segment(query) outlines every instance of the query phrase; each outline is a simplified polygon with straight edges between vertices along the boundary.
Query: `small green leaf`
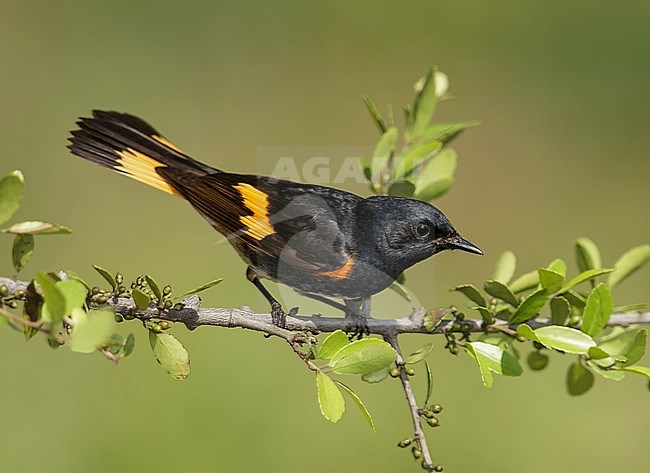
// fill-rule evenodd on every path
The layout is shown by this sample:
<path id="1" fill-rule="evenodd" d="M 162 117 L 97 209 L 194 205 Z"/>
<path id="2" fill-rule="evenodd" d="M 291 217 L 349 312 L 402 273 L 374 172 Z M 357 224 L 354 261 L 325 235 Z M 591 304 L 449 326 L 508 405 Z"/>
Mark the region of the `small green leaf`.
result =
<path id="1" fill-rule="evenodd" d="M 572 306 L 580 310 L 584 309 L 586 302 L 586 298 L 579 294 L 574 291 L 570 290 L 562 295 L 570 304 Z"/>
<path id="2" fill-rule="evenodd" d="M 460 292 L 473 302 L 482 307 L 486 307 L 487 303 L 483 296 L 480 293 L 476 287 L 470 284 L 466 284 L 455 287 L 452 291 Z"/>
<path id="3" fill-rule="evenodd" d="M 522 323 L 517 329 L 517 334 L 521 336 L 538 342 L 547 347 L 568 353 L 579 354 L 587 354 L 591 347 L 596 346 L 596 342 L 588 335 L 578 330 L 569 327 L 552 325 L 533 330 L 528 326 Z"/>
<path id="4" fill-rule="evenodd" d="M 124 343 L 123 352 L 123 356 L 126 357 L 130 355 L 132 353 L 135 346 L 135 337 L 133 333 L 129 333 Z"/>
<path id="5" fill-rule="evenodd" d="M 586 393 L 594 384 L 594 377 L 592 373 L 578 362 L 575 362 L 570 365 L 567 375 L 566 381 L 569 394 L 576 396 Z"/>
<path id="6" fill-rule="evenodd" d="M 113 312 L 107 311 L 91 310 L 88 314 L 77 306 L 72 312 L 75 323 L 68 338 L 67 344 L 73 352 L 84 353 L 92 353 L 105 344 L 113 330 L 115 324 Z"/>
<path id="7" fill-rule="evenodd" d="M 510 290 L 515 294 L 519 294 L 520 293 L 534 288 L 540 283 L 539 278 L 539 274 L 537 270 L 525 274 L 521 276 L 509 285 Z"/>
<path id="8" fill-rule="evenodd" d="M 407 288 L 403 284 L 396 280 L 396 281 L 393 282 L 389 288 L 394 291 L 406 300 L 410 302 L 412 299 L 410 294 Z"/>
<path id="9" fill-rule="evenodd" d="M 141 310 L 145 310 L 148 308 L 151 301 L 150 297 L 139 289 L 136 288 L 132 290 L 132 297 L 137 309 Z"/>
<path id="10" fill-rule="evenodd" d="M 447 308 L 438 308 L 434 309 L 428 310 L 425 314 L 423 318 L 423 325 L 428 332 L 432 332 L 440 325 L 442 321 L 444 316 L 450 314 L 451 310 Z"/>
<path id="11" fill-rule="evenodd" d="M 37 281 L 41 288 L 47 312 L 53 323 L 57 323 L 61 321 L 66 314 L 66 301 L 63 295 L 56 286 L 54 280 L 47 274 L 43 272 L 36 273 L 35 280 Z"/>
<path id="12" fill-rule="evenodd" d="M 414 198 L 425 201 L 429 201 L 441 196 L 449 190 L 454 182 L 454 176 L 456 168 L 457 156 L 455 150 L 449 148 L 442 151 L 433 157 L 423 166 L 415 185 L 416 188 Z"/>
<path id="13" fill-rule="evenodd" d="M 566 262 L 565 264 L 564 260 L 558 258 L 558 259 L 553 260 L 549 265 L 547 269 L 548 269 L 562 275 L 565 279 L 566 278 L 567 270 Z"/>
<path id="14" fill-rule="evenodd" d="M 519 302 L 516 297 L 505 284 L 497 280 L 489 280 L 485 282 L 484 287 L 485 291 L 490 295 L 507 303 L 515 307 L 519 306 Z"/>
<path id="15" fill-rule="evenodd" d="M 68 234 L 73 231 L 67 227 L 47 222 L 37 221 L 27 221 L 23 222 L 17 223 L 5 229 L 1 230 L 3 233 L 20 234 L 42 235 L 53 234 Z"/>
<path id="16" fill-rule="evenodd" d="M 529 295 L 517 308 L 517 309 L 509 319 L 509 324 L 515 324 L 524 322 L 536 316 L 545 303 L 547 298 L 547 289 L 541 288 Z"/>
<path id="17" fill-rule="evenodd" d="M 343 347 L 337 352 L 332 357 L 329 364 L 334 372 L 338 374 L 368 374 L 390 366 L 395 361 L 397 354 L 393 348 L 387 343 L 381 340 L 374 338 L 369 338 L 352 342 Z"/>
<path id="18" fill-rule="evenodd" d="M 428 404 L 432 394 L 433 390 L 433 376 L 430 367 L 426 361 L 425 360 L 425 365 L 427 376 L 427 389 L 426 396 L 424 404 L 426 405 Z"/>
<path id="19" fill-rule="evenodd" d="M 393 179 L 398 180 L 408 175 L 416 168 L 439 152 L 443 148 L 443 143 L 439 141 L 433 141 L 412 145 L 407 149 L 403 156 L 400 156 L 395 159 L 395 164 L 391 173 Z"/>
<path id="20" fill-rule="evenodd" d="M 316 372 L 316 379 L 318 399 L 322 415 L 328 420 L 333 423 L 338 422 L 342 416 L 345 410 L 345 403 L 342 394 L 330 377 L 320 371 Z"/>
<path id="21" fill-rule="evenodd" d="M 529 354 L 526 360 L 529 367 L 534 371 L 540 371 L 546 368 L 549 362 L 549 357 L 546 355 L 537 351 L 533 351 L 529 353 Z"/>
<path id="22" fill-rule="evenodd" d="M 647 340 L 647 329 L 643 328 L 629 327 L 625 328 L 619 327 L 613 327 L 607 334 L 600 337 L 599 348 L 608 353 L 615 358 L 625 357 L 625 362 L 620 364 L 624 366 L 633 364 L 639 361 L 645 352 Z"/>
<path id="23" fill-rule="evenodd" d="M 411 114 L 408 130 L 409 139 L 416 139 L 430 124 L 437 104 L 436 87 L 436 68 L 432 68 L 425 77 L 419 80 L 415 85 L 416 91 L 416 95 Z"/>
<path id="24" fill-rule="evenodd" d="M 570 305 L 567 299 L 563 297 L 559 296 L 554 298 L 550 300 L 551 318 L 553 325 L 565 325 L 570 315 Z"/>
<path id="25" fill-rule="evenodd" d="M 110 285 L 114 290 L 116 286 L 116 284 L 114 277 L 108 272 L 108 271 L 101 267 L 97 265 L 93 265 L 93 267 Z"/>
<path id="26" fill-rule="evenodd" d="M 87 293 L 84 285 L 78 281 L 70 279 L 58 281 L 54 284 L 64 298 L 65 302 L 64 316 L 72 313 L 73 309 L 77 308 L 81 308 L 85 305 Z"/>
<path id="27" fill-rule="evenodd" d="M 541 268 L 538 270 L 540 282 L 543 288 L 546 289 L 549 294 L 555 293 L 557 291 L 561 288 L 565 278 L 562 274 L 556 272 L 549 269 Z"/>
<path id="28" fill-rule="evenodd" d="M 486 307 L 476 306 L 472 306 L 471 309 L 476 310 L 479 312 L 485 324 L 490 325 L 494 323 L 495 321 L 495 317 Z M 469 305 L 471 303 L 468 303 L 468 307 Z M 504 312 L 506 311 L 501 311 Z"/>
<path id="29" fill-rule="evenodd" d="M 21 171 L 16 170 L 0 179 L 0 224 L 4 223 L 10 219 L 18 209 L 24 195 L 24 177 Z"/>
<path id="30" fill-rule="evenodd" d="M 408 197 L 408 198 L 412 197 L 415 191 L 415 185 L 409 181 L 405 180 L 405 181 L 396 182 L 391 185 L 388 191 L 388 195 L 393 196 L 404 197 Z"/>
<path id="31" fill-rule="evenodd" d="M 372 373 L 362 375 L 362 380 L 368 383 L 373 384 L 378 383 L 384 380 L 389 376 L 390 370 L 389 368 L 384 368 Z"/>
<path id="32" fill-rule="evenodd" d="M 431 352 L 433 350 L 434 344 L 431 342 L 426 344 L 414 352 L 409 355 L 404 363 L 410 364 L 414 364 L 424 360 Z"/>
<path id="33" fill-rule="evenodd" d="M 14 240 L 12 252 L 13 265 L 16 273 L 19 273 L 27 264 L 33 255 L 35 243 L 33 235 L 17 235 Z"/>
<path id="34" fill-rule="evenodd" d="M 600 269 L 594 269 L 585 271 L 580 274 L 572 279 L 561 288 L 558 292 L 562 294 L 573 288 L 575 286 L 598 277 L 601 275 L 609 273 L 614 269 L 602 268 Z"/>
<path id="35" fill-rule="evenodd" d="M 369 182 L 371 181 L 371 173 L 370 164 L 366 159 L 365 157 L 361 156 L 360 155 L 358 159 L 359 165 L 364 175 L 365 179 Z"/>
<path id="36" fill-rule="evenodd" d="M 162 292 L 159 287 L 156 281 L 149 275 L 145 275 L 145 279 L 146 279 L 148 285 L 154 294 L 157 299 L 160 300 L 162 299 Z"/>
<path id="37" fill-rule="evenodd" d="M 434 123 L 425 129 L 416 140 L 417 142 L 440 141 L 445 144 L 451 141 L 467 128 L 478 126 L 481 122 L 477 120 L 470 120 L 472 121 L 454 122 L 442 122 Z"/>
<path id="38" fill-rule="evenodd" d="M 624 371 L 635 373 L 650 378 L 650 368 L 643 366 L 636 365 L 632 366 L 628 366 L 621 369 Z"/>
<path id="39" fill-rule="evenodd" d="M 327 336 L 327 337 L 319 348 L 317 354 L 316 353 L 317 358 L 324 360 L 330 360 L 338 351 L 349 343 L 347 335 L 341 330 L 336 330 L 336 331 Z"/>
<path id="40" fill-rule="evenodd" d="M 213 287 L 217 285 L 223 281 L 223 278 L 220 278 L 213 280 L 183 294 L 178 298 L 182 299 L 190 295 L 197 294 Z M 149 279 L 146 280 L 149 282 Z M 155 285 L 155 280 L 154 283 Z M 153 291 L 153 286 L 152 289 Z"/>
<path id="41" fill-rule="evenodd" d="M 498 346 L 482 342 L 469 342 L 466 346 L 468 352 L 478 363 L 482 376 L 484 385 L 489 388 L 493 385 L 493 378 L 491 372 L 508 376 L 517 376 L 521 375 L 523 371 L 515 357 Z"/>
<path id="42" fill-rule="evenodd" d="M 388 163 L 393 156 L 395 152 L 399 135 L 398 129 L 395 126 L 387 130 L 383 134 L 376 145 L 371 162 L 371 176 L 372 182 L 376 189 L 385 182 Z"/>
<path id="43" fill-rule="evenodd" d="M 584 237 L 576 239 L 575 245 L 576 257 L 578 267 L 581 272 L 591 269 L 600 269 L 602 265 L 600 252 L 596 244 L 591 239 Z"/>
<path id="44" fill-rule="evenodd" d="M 620 364 L 622 367 L 633 365 L 642 359 L 645 353 L 647 345 L 648 331 L 644 327 L 636 330 L 636 334 L 629 344 L 627 344 L 624 355 L 627 360 Z"/>
<path id="45" fill-rule="evenodd" d="M 506 250 L 500 256 L 496 263 L 492 279 L 506 285 L 510 282 L 515 273 L 517 265 L 517 259 L 515 254 L 510 250 Z"/>
<path id="46" fill-rule="evenodd" d="M 154 355 L 156 359 L 162 367 L 171 377 L 181 380 L 185 379 L 189 376 L 190 370 L 190 364 L 189 355 L 181 343 L 172 335 L 168 333 L 158 333 L 153 331 L 149 331 L 149 340 Z"/>
<path id="47" fill-rule="evenodd" d="M 344 384 L 339 381 L 335 382 L 350 396 L 355 403 L 374 432 L 376 432 L 374 422 L 369 412 L 361 400 L 355 392 L 350 388 Z"/>
<path id="48" fill-rule="evenodd" d="M 619 381 L 625 378 L 625 373 L 623 370 L 606 368 L 599 365 L 600 361 L 598 362 L 590 360 L 591 361 L 587 361 L 587 365 L 592 368 L 593 372 L 608 380 Z"/>
<path id="49" fill-rule="evenodd" d="M 611 294 L 608 288 L 604 283 L 600 283 L 597 287 L 593 289 L 587 300 L 585 308 L 582 315 L 583 321 L 581 328 L 582 331 L 593 337 L 597 335 L 606 325 L 613 311 L 613 302 Z"/>
<path id="50" fill-rule="evenodd" d="M 646 244 L 634 247 L 627 251 L 618 259 L 614 265 L 614 272 L 611 273 L 608 280 L 608 284 L 612 289 L 647 263 L 650 259 L 650 244 Z"/>
<path id="51" fill-rule="evenodd" d="M 371 116 L 377 127 L 382 134 L 386 132 L 387 128 L 374 102 L 368 95 L 364 95 L 363 98 L 365 104 Z"/>

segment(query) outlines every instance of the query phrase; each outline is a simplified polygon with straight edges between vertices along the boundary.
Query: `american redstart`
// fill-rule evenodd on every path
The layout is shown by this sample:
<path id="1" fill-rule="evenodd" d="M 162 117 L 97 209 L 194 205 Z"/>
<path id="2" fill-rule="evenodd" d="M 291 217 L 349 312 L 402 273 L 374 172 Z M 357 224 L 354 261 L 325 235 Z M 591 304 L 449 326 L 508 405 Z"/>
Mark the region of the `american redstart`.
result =
<path id="1" fill-rule="evenodd" d="M 112 111 L 93 111 L 93 118 L 82 118 L 77 123 L 80 129 L 71 132 L 69 148 L 74 154 L 188 201 L 215 229 L 225 236 L 248 266 L 247 276 L 270 303 L 273 323 L 283 328 L 286 316 L 280 304 L 261 283 L 260 278 L 267 278 L 287 285 L 304 294 L 343 310 L 354 319 L 358 335 L 366 328 L 365 317 L 369 316 L 371 296 L 387 288 L 409 267 L 444 250 L 457 249 L 481 255 L 480 249 L 461 237 L 441 211 L 431 204 L 413 199 L 390 196 L 361 197 L 335 188 L 305 184 L 263 176 L 228 173 L 194 160 L 171 143 L 149 124 L 134 116 Z M 328 298 L 342 298 L 346 305 L 334 302 Z"/>

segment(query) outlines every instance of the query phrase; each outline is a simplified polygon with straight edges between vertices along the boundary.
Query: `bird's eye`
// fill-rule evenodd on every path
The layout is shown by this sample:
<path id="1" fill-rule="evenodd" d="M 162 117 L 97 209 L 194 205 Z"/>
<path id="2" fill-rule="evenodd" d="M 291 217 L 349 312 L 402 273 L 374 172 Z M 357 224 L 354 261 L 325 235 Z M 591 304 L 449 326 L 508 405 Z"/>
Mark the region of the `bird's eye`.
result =
<path id="1" fill-rule="evenodd" d="M 419 238 L 424 238 L 428 237 L 431 231 L 431 229 L 429 225 L 423 223 L 416 225 L 416 232 Z"/>

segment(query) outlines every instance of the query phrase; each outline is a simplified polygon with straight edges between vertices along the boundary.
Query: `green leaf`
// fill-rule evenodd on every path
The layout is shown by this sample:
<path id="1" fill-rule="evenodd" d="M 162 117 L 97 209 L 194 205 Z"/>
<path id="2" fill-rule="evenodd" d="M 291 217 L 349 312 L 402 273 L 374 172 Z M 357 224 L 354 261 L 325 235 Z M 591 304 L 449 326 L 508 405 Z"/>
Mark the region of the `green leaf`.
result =
<path id="1" fill-rule="evenodd" d="M 509 285 L 510 290 L 515 294 L 517 294 L 534 288 L 540 283 L 539 278 L 539 274 L 537 270 L 535 270 L 521 276 Z"/>
<path id="2" fill-rule="evenodd" d="M 425 314 L 423 318 L 423 324 L 428 332 L 433 332 L 441 323 L 444 316 L 450 314 L 451 310 L 447 308 L 439 308 L 435 309 L 428 310 Z"/>
<path id="3" fill-rule="evenodd" d="M 183 294 L 178 298 L 182 299 L 190 295 L 197 294 L 213 287 L 217 285 L 223 281 L 223 278 L 219 278 L 214 280 L 213 280 L 202 285 Z M 146 280 L 149 281 L 149 279 Z M 155 280 L 154 283 L 155 285 Z M 152 289 L 153 291 L 153 286 Z"/>
<path id="4" fill-rule="evenodd" d="M 620 365 L 624 367 L 632 365 L 640 361 L 646 352 L 648 331 L 644 328 L 638 328 L 635 335 L 631 340 L 631 342 L 626 345 L 623 355 L 627 359 Z"/>
<path id="5" fill-rule="evenodd" d="M 71 279 L 58 281 L 54 284 L 65 300 L 64 316 L 72 313 L 73 309 L 77 308 L 81 308 L 85 305 L 87 293 L 84 285 L 78 281 Z"/>
<path id="6" fill-rule="evenodd" d="M 515 357 L 498 346 L 482 342 L 471 342 L 466 345 L 468 353 L 477 361 L 482 376 L 483 382 L 486 387 L 491 388 L 493 384 L 493 377 L 491 372 L 508 376 L 517 376 L 521 375 L 523 371 Z"/>
<path id="7" fill-rule="evenodd" d="M 469 120 L 471 121 L 455 122 L 442 122 L 434 123 L 425 129 L 416 140 L 417 142 L 440 141 L 445 144 L 452 140 L 467 128 L 478 126 L 481 122 L 477 120 Z"/>
<path id="8" fill-rule="evenodd" d="M 409 181 L 401 181 L 399 182 L 393 183 L 390 187 L 388 191 L 388 195 L 393 196 L 404 197 L 408 197 L 408 198 L 412 197 L 415 191 L 415 185 Z"/>
<path id="9" fill-rule="evenodd" d="M 599 348 L 608 353 L 615 358 L 625 357 L 626 362 L 620 364 L 624 366 L 633 364 L 639 361 L 645 352 L 647 337 L 647 329 L 643 328 L 629 327 L 625 328 L 617 327 L 613 327 L 608 334 L 600 337 Z"/>
<path id="10" fill-rule="evenodd" d="M 366 382 L 371 384 L 378 383 L 384 380 L 389 376 L 390 370 L 389 368 L 384 368 L 372 373 L 362 375 L 362 380 Z"/>
<path id="11" fill-rule="evenodd" d="M 591 347 L 596 346 L 596 342 L 588 335 L 578 330 L 569 327 L 552 325 L 532 330 L 527 324 L 523 324 L 517 327 L 517 334 L 521 336 L 538 342 L 547 347 L 568 353 L 579 354 L 587 354 Z"/>
<path id="12" fill-rule="evenodd" d="M 623 371 L 630 372 L 642 375 L 646 377 L 650 378 L 650 368 L 643 366 L 636 365 L 632 366 L 629 366 L 622 368 Z"/>
<path id="13" fill-rule="evenodd" d="M 146 279 L 148 285 L 154 294 L 156 298 L 160 301 L 162 298 L 162 292 L 159 287 L 156 281 L 149 275 L 145 275 L 145 279 Z"/>
<path id="14" fill-rule="evenodd" d="M 600 269 L 602 265 L 600 252 L 596 244 L 591 239 L 584 237 L 576 239 L 575 245 L 576 257 L 578 268 L 582 272 L 592 269 Z"/>
<path id="15" fill-rule="evenodd" d="M 416 95 L 409 123 L 408 132 L 409 139 L 417 138 L 430 124 L 437 104 L 436 87 L 436 68 L 432 68 L 424 78 L 419 80 L 415 85 L 416 91 Z"/>
<path id="16" fill-rule="evenodd" d="M 538 270 L 540 282 L 543 288 L 550 294 L 554 293 L 560 289 L 565 279 L 563 275 L 550 269 L 540 268 Z"/>
<path id="17" fill-rule="evenodd" d="M 404 155 L 395 159 L 395 164 L 391 173 L 393 179 L 397 180 L 411 173 L 416 168 L 432 157 L 442 149 L 443 143 L 439 141 L 435 141 L 412 145 L 408 148 Z"/>
<path id="18" fill-rule="evenodd" d="M 24 195 L 24 177 L 21 171 L 16 170 L 0 179 L 0 224 L 4 223 L 10 219 L 18 209 Z"/>
<path id="19" fill-rule="evenodd" d="M 124 346 L 122 351 L 124 358 L 128 356 L 132 353 L 135 346 L 135 337 L 133 333 L 129 333 L 124 343 Z"/>
<path id="20" fill-rule="evenodd" d="M 561 288 L 558 292 L 560 293 L 564 293 L 576 286 L 580 284 L 593 279 L 601 275 L 609 273 L 614 269 L 602 268 L 600 269 L 594 269 L 585 271 L 580 274 L 572 279 Z"/>
<path id="21" fill-rule="evenodd" d="M 371 173 L 370 164 L 366 159 L 365 157 L 361 156 L 359 156 L 358 161 L 365 178 L 368 182 L 371 182 Z"/>
<path id="22" fill-rule="evenodd" d="M 646 244 L 634 247 L 627 251 L 618 259 L 614 265 L 614 272 L 611 273 L 608 280 L 608 284 L 612 289 L 638 270 L 650 260 L 650 244 Z"/>
<path id="23" fill-rule="evenodd" d="M 570 315 L 570 304 L 566 298 L 560 296 L 554 298 L 550 300 L 551 318 L 553 325 L 565 325 Z"/>
<path id="24" fill-rule="evenodd" d="M 594 377 L 592 373 L 578 362 L 575 362 L 570 365 L 567 375 L 566 381 L 569 394 L 576 396 L 586 393 L 594 384 Z"/>
<path id="25" fill-rule="evenodd" d="M 134 301 L 136 308 L 140 310 L 145 310 L 148 308 L 151 301 L 150 297 L 139 289 L 136 288 L 132 290 L 132 297 Z"/>
<path id="26" fill-rule="evenodd" d="M 433 390 L 433 376 L 429 365 L 425 360 L 425 365 L 427 376 L 427 390 L 424 405 L 428 404 L 432 394 Z"/>
<path id="27" fill-rule="evenodd" d="M 547 294 L 546 289 L 542 288 L 529 295 L 517 308 L 517 309 L 509 319 L 509 324 L 515 324 L 524 322 L 535 317 L 546 302 Z"/>
<path id="28" fill-rule="evenodd" d="M 540 371 L 545 369 L 549 362 L 549 357 L 546 355 L 537 351 L 533 351 L 529 353 L 526 361 L 531 370 L 536 371 Z"/>
<path id="29" fill-rule="evenodd" d="M 37 281 L 41 288 L 47 312 L 53 323 L 57 323 L 61 321 L 66 314 L 66 301 L 63 295 L 56 286 L 54 280 L 47 274 L 43 272 L 36 273 L 35 280 Z"/>
<path id="30" fill-rule="evenodd" d="M 575 307 L 580 310 L 584 309 L 586 302 L 586 298 L 582 296 L 582 295 L 570 290 L 563 294 L 562 296 L 569 302 L 571 306 Z"/>
<path id="31" fill-rule="evenodd" d="M 463 284 L 465 285 L 460 285 L 451 290 L 453 291 L 460 292 L 473 302 L 482 307 L 487 307 L 487 302 L 474 285 L 468 284 Z"/>
<path id="32" fill-rule="evenodd" d="M 376 189 L 385 182 L 385 174 L 387 165 L 395 152 L 399 135 L 397 127 L 391 127 L 382 135 L 377 144 L 373 153 L 371 164 L 371 176 L 372 182 Z"/>
<path id="33" fill-rule="evenodd" d="M 368 95 L 364 95 L 363 98 L 365 104 L 371 116 L 377 127 L 382 134 L 386 132 L 387 129 L 382 117 L 377 108 L 374 102 Z"/>
<path id="34" fill-rule="evenodd" d="M 114 278 L 108 271 L 101 267 L 97 265 L 93 265 L 93 267 L 110 285 L 114 290 L 116 286 L 116 282 Z"/>
<path id="35" fill-rule="evenodd" d="M 92 353 L 105 344 L 113 330 L 115 324 L 113 312 L 107 311 L 91 310 L 89 314 L 78 307 L 72 310 L 75 323 L 68 338 L 67 344 L 73 352 L 84 353 Z"/>
<path id="36" fill-rule="evenodd" d="M 506 250 L 500 256 L 496 263 L 492 279 L 506 285 L 510 282 L 515 273 L 517 265 L 517 259 L 515 254 L 510 250 Z"/>
<path id="37" fill-rule="evenodd" d="M 18 273 L 25 267 L 33 255 L 35 243 L 33 235 L 17 235 L 15 238 L 13 243 L 12 256 L 15 272 Z"/>
<path id="38" fill-rule="evenodd" d="M 600 283 L 596 288 L 594 288 L 589 296 L 582 316 L 583 320 L 581 328 L 582 331 L 593 337 L 597 335 L 606 325 L 613 311 L 613 302 L 611 294 L 608 288 L 604 283 Z"/>
<path id="39" fill-rule="evenodd" d="M 332 357 L 329 364 L 335 373 L 340 374 L 368 374 L 390 366 L 395 361 L 397 354 L 395 350 L 387 343 L 381 340 L 374 338 L 369 338 L 355 341 L 343 347 L 337 352 Z"/>
<path id="40" fill-rule="evenodd" d="M 431 352 L 433 350 L 434 344 L 431 342 L 426 344 L 414 352 L 409 355 L 404 363 L 410 364 L 414 364 L 424 360 Z"/>
<path id="41" fill-rule="evenodd" d="M 429 201 L 441 196 L 451 188 L 454 182 L 454 176 L 456 168 L 457 158 L 455 150 L 448 148 L 439 153 L 433 157 L 424 165 L 420 174 L 415 184 L 416 188 L 414 198 L 425 201 Z"/>
<path id="42" fill-rule="evenodd" d="M 335 382 L 350 396 L 355 403 L 374 432 L 376 432 L 374 422 L 369 412 L 361 400 L 355 392 L 350 388 L 344 384 L 339 381 Z"/>
<path id="43" fill-rule="evenodd" d="M 519 306 L 519 302 L 516 297 L 505 284 L 497 280 L 489 280 L 485 282 L 484 287 L 485 291 L 490 295 L 505 302 L 515 307 Z"/>
<path id="44" fill-rule="evenodd" d="M 316 372 L 316 379 L 318 399 L 322 415 L 328 420 L 333 423 L 338 422 L 342 416 L 345 410 L 345 403 L 342 394 L 330 377 L 320 371 Z"/>
<path id="45" fill-rule="evenodd" d="M 327 337 L 319 348 L 317 354 L 316 353 L 317 358 L 324 360 L 330 360 L 338 351 L 349 343 L 347 335 L 341 330 L 336 330 L 336 331 L 327 336 Z"/>
<path id="46" fill-rule="evenodd" d="M 477 310 L 480 314 L 483 320 L 487 325 L 492 325 L 495 321 L 495 317 L 487 308 L 479 306 L 472 306 L 471 309 Z"/>
<path id="47" fill-rule="evenodd" d="M 171 377 L 181 380 L 185 379 L 189 376 L 190 370 L 190 364 L 189 355 L 181 343 L 175 337 L 168 333 L 158 333 L 153 331 L 149 331 L 149 339 L 152 350 L 155 357 L 162 367 Z"/>
<path id="48" fill-rule="evenodd" d="M 617 369 L 611 369 L 605 368 L 601 366 L 595 361 L 587 361 L 587 365 L 592 368 L 593 372 L 608 380 L 619 381 L 625 378 L 625 372 L 621 370 Z"/>
<path id="49" fill-rule="evenodd" d="M 389 288 L 394 291 L 406 300 L 410 302 L 412 299 L 410 294 L 407 288 L 401 283 L 397 281 L 394 281 Z"/>
<path id="50" fill-rule="evenodd" d="M 24 222 L 17 223 L 5 229 L 1 230 L 3 233 L 18 234 L 44 235 L 51 234 L 68 234 L 72 232 L 70 228 L 52 223 L 39 221 L 26 221 Z"/>

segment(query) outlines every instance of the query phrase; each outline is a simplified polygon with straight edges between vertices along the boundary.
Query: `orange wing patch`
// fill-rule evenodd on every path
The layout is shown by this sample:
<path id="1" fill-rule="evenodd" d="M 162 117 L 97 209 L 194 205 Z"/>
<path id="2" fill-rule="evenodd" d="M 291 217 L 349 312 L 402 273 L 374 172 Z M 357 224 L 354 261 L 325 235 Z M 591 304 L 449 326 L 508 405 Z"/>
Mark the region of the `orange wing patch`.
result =
<path id="1" fill-rule="evenodd" d="M 354 266 L 355 262 L 354 258 L 351 256 L 342 266 L 334 270 L 326 272 L 320 273 L 320 275 L 330 278 L 338 280 L 346 279 L 350 274 Z"/>
<path id="2" fill-rule="evenodd" d="M 134 179 L 153 187 L 173 195 L 180 196 L 180 194 L 155 171 L 155 167 L 164 167 L 165 165 L 149 157 L 142 153 L 127 147 L 125 150 L 116 152 L 120 157 L 117 161 L 118 165 L 114 167 L 118 171 Z"/>
<path id="3" fill-rule="evenodd" d="M 241 195 L 244 201 L 244 205 L 254 214 L 247 216 L 240 216 L 240 222 L 249 228 L 243 232 L 258 241 L 276 232 L 275 231 L 269 220 L 268 207 L 268 197 L 265 193 L 246 183 L 235 185 L 234 187 Z"/>

